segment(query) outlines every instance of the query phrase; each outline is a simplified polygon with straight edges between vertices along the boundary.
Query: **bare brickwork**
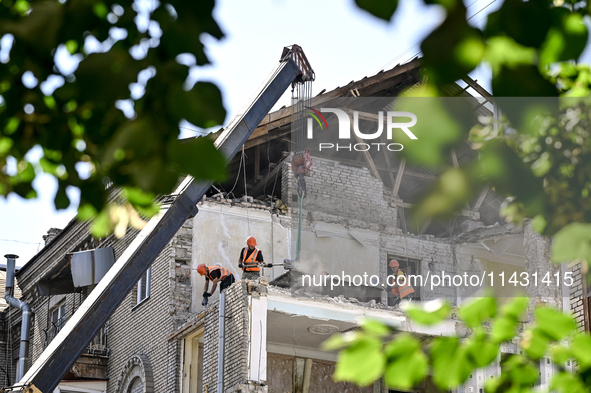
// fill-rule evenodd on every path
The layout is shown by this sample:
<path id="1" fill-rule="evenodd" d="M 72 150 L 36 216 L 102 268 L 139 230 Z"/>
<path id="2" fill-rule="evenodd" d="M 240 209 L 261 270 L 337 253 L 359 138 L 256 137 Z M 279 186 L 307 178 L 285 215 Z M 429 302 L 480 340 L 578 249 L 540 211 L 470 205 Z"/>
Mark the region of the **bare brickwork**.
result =
<path id="1" fill-rule="evenodd" d="M 581 263 L 570 264 L 570 270 L 573 274 L 574 282 L 570 289 L 570 303 L 572 312 L 577 324 L 577 329 L 580 333 L 585 330 L 584 294 L 584 285 L 585 281 L 584 276 L 581 271 Z"/>
<path id="2" fill-rule="evenodd" d="M 551 243 L 549 238 L 544 237 L 539 234 L 532 228 L 531 221 L 526 221 L 524 229 L 524 240 L 526 249 L 525 262 L 525 268 L 530 276 L 537 273 L 537 277 L 543 277 L 549 273 L 551 277 L 561 272 L 560 265 L 552 264 L 550 254 L 550 247 Z M 552 285 L 529 285 L 527 288 L 528 294 L 532 299 L 529 312 L 531 317 L 534 307 L 539 304 L 544 304 L 555 308 L 562 309 L 563 303 L 562 286 Z"/>
<path id="3" fill-rule="evenodd" d="M 169 279 L 170 283 L 171 296 L 168 298 L 169 306 L 168 312 L 172 316 L 176 328 L 181 325 L 194 314 L 191 313 L 192 294 L 191 271 L 192 245 L 193 236 L 192 235 L 193 219 L 188 219 L 179 230 L 172 241 L 172 251 L 174 260 L 171 266 Z"/>
<path id="4" fill-rule="evenodd" d="M 227 289 L 226 296 L 225 346 L 224 377 L 225 391 L 239 384 L 245 383 L 247 379 L 248 333 L 248 296 L 247 283 L 240 280 Z M 203 380 L 204 392 L 217 393 L 217 379 L 218 373 L 217 369 L 218 351 L 219 304 L 217 300 L 208 309 L 204 319 L 205 334 L 204 339 L 204 361 Z M 258 285 L 253 291 L 259 291 Z"/>
<path id="5" fill-rule="evenodd" d="M 346 164 L 336 161 L 317 157 L 313 157 L 312 175 L 306 178 L 307 188 L 309 192 L 303 203 L 304 214 L 312 213 L 312 219 L 330 222 L 340 222 L 345 219 L 352 225 L 359 228 L 378 229 L 388 226 L 396 227 L 397 210 L 388 203 L 394 200 L 388 197 L 383 184 L 370 173 L 369 169 Z M 281 183 L 292 189 L 284 191 L 292 198 L 292 206 L 297 206 L 293 198 L 297 199 L 295 178 L 289 170 L 286 180 Z"/>

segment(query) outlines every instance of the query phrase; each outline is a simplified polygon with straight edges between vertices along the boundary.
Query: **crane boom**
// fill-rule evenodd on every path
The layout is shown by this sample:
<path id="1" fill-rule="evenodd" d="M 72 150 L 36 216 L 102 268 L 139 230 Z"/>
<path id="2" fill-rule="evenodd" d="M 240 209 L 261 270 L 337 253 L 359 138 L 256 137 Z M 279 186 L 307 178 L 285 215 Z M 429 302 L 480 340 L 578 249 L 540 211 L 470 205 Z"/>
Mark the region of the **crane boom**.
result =
<path id="1" fill-rule="evenodd" d="M 9 389 L 46 393 L 53 392 L 63 377 L 82 353 L 84 349 L 121 303 L 158 255 L 188 218 L 195 216 L 198 211 L 196 205 L 212 184 L 205 181 L 195 181 L 188 175 L 173 194 L 173 201 L 162 206 L 160 212 L 149 221 L 100 282 L 18 383 Z M 217 139 L 215 144 L 229 162 L 289 86 L 290 84 L 314 79 L 314 74 L 300 46 L 294 45 L 285 49 L 279 64 L 263 87 L 246 109 L 233 120 Z"/>

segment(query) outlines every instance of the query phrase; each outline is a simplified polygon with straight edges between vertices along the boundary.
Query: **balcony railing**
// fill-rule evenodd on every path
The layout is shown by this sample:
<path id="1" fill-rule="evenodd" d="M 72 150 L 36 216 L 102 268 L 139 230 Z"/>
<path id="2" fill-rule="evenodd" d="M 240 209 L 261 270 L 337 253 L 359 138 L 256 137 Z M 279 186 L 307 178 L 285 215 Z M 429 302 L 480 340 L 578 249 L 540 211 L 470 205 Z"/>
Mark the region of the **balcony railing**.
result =
<path id="1" fill-rule="evenodd" d="M 108 337 L 109 323 L 107 322 L 99 331 L 88 345 L 82 353 L 97 356 L 109 356 Z M 60 318 L 57 322 L 52 322 L 49 328 L 43 330 L 45 336 L 44 339 L 44 348 L 46 348 L 65 324 L 65 318 Z"/>

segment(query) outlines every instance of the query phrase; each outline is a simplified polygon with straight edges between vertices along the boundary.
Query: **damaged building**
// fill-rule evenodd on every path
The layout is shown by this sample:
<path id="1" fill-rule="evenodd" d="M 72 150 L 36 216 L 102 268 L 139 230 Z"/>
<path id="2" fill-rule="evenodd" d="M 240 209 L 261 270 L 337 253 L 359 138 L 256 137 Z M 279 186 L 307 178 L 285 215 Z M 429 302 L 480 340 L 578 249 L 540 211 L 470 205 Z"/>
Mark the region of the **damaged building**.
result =
<path id="1" fill-rule="evenodd" d="M 499 213 L 503 197 L 486 188 L 452 220 L 412 223 L 410 211 L 418 199 L 438 179 L 439 171 L 413 166 L 388 149 L 365 151 L 331 149 L 311 157 L 313 167 L 306 179 L 306 197 L 299 208 L 298 187 L 291 163 L 296 151 L 292 124 L 293 108 L 285 107 L 268 114 L 245 143 L 242 152 L 229 163 L 229 182 L 214 185 L 198 204 L 199 214 L 187 220 L 64 376 L 55 392 L 118 393 L 138 392 L 219 393 L 219 359 L 223 355 L 223 392 L 313 393 L 318 392 L 395 392 L 379 381 L 366 388 L 332 380 L 337 354 L 321 350 L 321 343 L 333 334 L 357 329 L 361 317 L 373 318 L 425 340 L 438 335 L 467 335 L 467 327 L 451 318 L 434 328 L 413 324 L 402 312 L 387 283 L 390 261 L 396 259 L 405 273 L 423 276 L 490 272 L 554 274 L 568 269 L 550 264 L 550 241 L 534 232 L 528 223 L 522 229 L 505 224 Z M 93 290 L 98 277 L 78 286 L 71 254 L 108 248 L 117 261 L 139 233 L 130 229 L 123 238 L 94 239 L 89 233 L 88 224 L 74 220 L 60 232 L 52 231 L 45 247 L 16 273 L 23 300 L 33 308 L 28 362 L 35 362 Z M 197 264 L 220 265 L 239 279 L 243 273 L 237 264 L 246 237 L 254 235 L 267 263 L 279 266 L 262 269 L 262 278 L 254 281 L 239 280 L 226 291 L 223 348 L 219 349 L 219 291 L 213 294 L 207 306 L 201 305 L 204 280 L 196 271 Z M 415 60 L 318 95 L 309 101 L 315 106 L 341 98 L 391 99 L 421 83 L 420 59 Z M 536 303 L 574 311 L 582 329 L 587 327 L 586 291 L 578 273 L 572 288 L 527 287 L 528 293 Z M 19 354 L 21 311 L 11 306 L 5 311 L 0 352 L 4 353 L 2 385 L 14 385 Z M 484 280 L 478 284 L 416 285 L 414 297 L 418 302 L 444 298 L 456 306 L 488 286 Z M 479 97 L 484 115 L 490 95 L 469 77 L 447 88 L 449 97 Z M 486 379 L 500 372 L 499 361 L 472 376 L 458 392 L 481 392 Z M 460 166 L 474 159 L 474 152 L 468 145 L 449 156 L 449 166 Z M 302 251 L 292 270 L 285 270 L 284 259 L 294 259 L 299 237 Z M 377 276 L 377 281 L 355 283 L 344 276 Z M 544 385 L 555 369 L 543 364 L 540 383 Z M 413 392 L 437 392 L 428 379 Z M 507 342 L 502 351 L 515 354 L 519 347 Z M 333 129 L 336 119 L 330 117 L 325 127 Z M 343 279 L 334 285 L 336 275 Z M 369 116 L 364 121 L 375 124 Z"/>

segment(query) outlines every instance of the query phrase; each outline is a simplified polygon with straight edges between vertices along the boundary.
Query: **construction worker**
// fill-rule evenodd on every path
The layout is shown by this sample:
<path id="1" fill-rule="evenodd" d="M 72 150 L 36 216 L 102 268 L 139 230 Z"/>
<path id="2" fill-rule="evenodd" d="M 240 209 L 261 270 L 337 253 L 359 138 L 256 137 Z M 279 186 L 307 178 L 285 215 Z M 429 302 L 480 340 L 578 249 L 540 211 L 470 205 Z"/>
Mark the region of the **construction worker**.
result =
<path id="1" fill-rule="evenodd" d="M 395 297 L 394 306 L 398 304 L 402 300 L 412 300 L 414 296 L 415 291 L 409 281 L 408 276 L 403 270 L 399 269 L 399 264 L 397 260 L 391 260 L 389 264 L 390 268 L 392 268 L 394 280 L 393 285 L 392 292 Z"/>
<path id="2" fill-rule="evenodd" d="M 255 280 L 260 276 L 260 265 L 264 264 L 263 254 L 257 247 L 256 249 L 257 244 L 256 240 L 253 236 L 249 236 L 246 240 L 247 247 L 244 247 L 241 251 L 239 259 L 239 267 L 243 270 L 242 279 Z M 272 267 L 272 264 L 267 264 L 266 267 Z"/>
<path id="3" fill-rule="evenodd" d="M 218 282 L 221 282 L 220 287 L 220 292 L 229 287 L 236 281 L 232 273 L 228 270 L 222 267 L 218 266 L 212 266 L 208 267 L 203 264 L 198 264 L 197 271 L 201 276 L 205 276 L 205 282 L 202 305 L 205 306 L 208 302 L 208 298 L 215 292 Z M 209 282 L 212 281 L 212 286 L 211 293 L 209 293 Z"/>

